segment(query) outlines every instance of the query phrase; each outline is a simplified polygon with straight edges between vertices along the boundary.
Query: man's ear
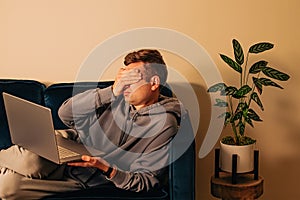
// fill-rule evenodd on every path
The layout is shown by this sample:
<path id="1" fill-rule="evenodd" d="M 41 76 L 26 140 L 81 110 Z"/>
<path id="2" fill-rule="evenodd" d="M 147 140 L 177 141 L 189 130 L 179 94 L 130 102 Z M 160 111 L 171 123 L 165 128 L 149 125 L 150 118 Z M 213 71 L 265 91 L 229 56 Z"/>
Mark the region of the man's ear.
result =
<path id="1" fill-rule="evenodd" d="M 159 76 L 155 75 L 156 76 L 151 77 L 150 81 L 151 85 L 151 88 L 153 91 L 159 88 L 160 84 L 160 80 Z"/>

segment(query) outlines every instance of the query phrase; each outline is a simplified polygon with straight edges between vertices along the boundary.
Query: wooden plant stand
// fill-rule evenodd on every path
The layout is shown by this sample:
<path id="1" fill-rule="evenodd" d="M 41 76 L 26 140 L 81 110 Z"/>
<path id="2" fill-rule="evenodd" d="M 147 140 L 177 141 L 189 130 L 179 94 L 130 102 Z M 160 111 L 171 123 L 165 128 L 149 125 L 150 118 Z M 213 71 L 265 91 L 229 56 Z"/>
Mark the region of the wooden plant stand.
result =
<path id="1" fill-rule="evenodd" d="M 211 194 L 215 197 L 220 198 L 224 200 L 249 200 L 256 199 L 263 194 L 263 178 L 259 174 L 259 167 L 258 169 L 259 161 L 259 151 L 257 150 L 254 151 L 254 171 L 247 173 L 237 173 L 237 156 L 235 153 L 232 157 L 232 173 L 222 171 L 219 166 L 220 149 L 215 149 L 215 159 L 214 174 L 211 178 Z"/>

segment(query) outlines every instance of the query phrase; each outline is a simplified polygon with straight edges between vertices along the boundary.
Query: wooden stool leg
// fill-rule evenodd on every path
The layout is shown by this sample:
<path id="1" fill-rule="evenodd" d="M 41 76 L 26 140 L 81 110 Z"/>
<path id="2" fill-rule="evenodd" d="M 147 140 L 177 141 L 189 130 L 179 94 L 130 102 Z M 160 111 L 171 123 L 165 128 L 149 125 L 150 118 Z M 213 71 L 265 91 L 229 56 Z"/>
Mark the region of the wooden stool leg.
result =
<path id="1" fill-rule="evenodd" d="M 220 149 L 216 148 L 218 149 L 215 149 L 215 164 L 214 168 L 215 172 L 214 174 L 215 178 L 219 178 L 219 174 L 220 170 L 219 163 L 220 153 Z"/>
<path id="2" fill-rule="evenodd" d="M 256 150 L 254 152 L 254 180 L 258 180 L 259 178 L 259 152 L 260 151 Z"/>
<path id="3" fill-rule="evenodd" d="M 237 154 L 233 154 L 232 157 L 232 184 L 236 184 L 237 180 Z"/>

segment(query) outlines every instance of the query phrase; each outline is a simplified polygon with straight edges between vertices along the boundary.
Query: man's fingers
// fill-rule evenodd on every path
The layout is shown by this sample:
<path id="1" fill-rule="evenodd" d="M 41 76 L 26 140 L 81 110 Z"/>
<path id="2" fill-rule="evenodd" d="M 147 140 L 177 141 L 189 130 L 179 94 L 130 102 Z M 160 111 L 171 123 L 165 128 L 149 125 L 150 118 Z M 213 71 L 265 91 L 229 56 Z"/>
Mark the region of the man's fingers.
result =
<path id="1" fill-rule="evenodd" d="M 120 74 L 120 79 L 123 81 L 134 80 L 140 80 L 142 77 L 142 75 L 139 70 L 133 70 L 135 69 L 129 71 L 125 71 Z"/>
<path id="2" fill-rule="evenodd" d="M 88 163 L 89 163 L 94 166 L 95 165 L 99 162 L 98 158 L 85 155 L 83 155 L 82 158 L 82 160 L 87 162 Z"/>
<path id="3" fill-rule="evenodd" d="M 91 157 L 86 155 L 82 155 L 81 159 L 84 161 L 88 161 L 87 162 L 91 160 Z"/>
<path id="4" fill-rule="evenodd" d="M 124 87 L 125 86 L 128 85 L 133 84 L 141 80 L 142 78 L 142 74 L 140 73 L 134 73 L 132 74 L 127 74 L 123 75 L 120 79 L 120 81 Z"/>
<path id="5" fill-rule="evenodd" d="M 98 161 L 100 161 L 97 158 L 88 156 L 87 155 L 83 155 L 81 158 L 83 162 L 72 162 L 68 163 L 69 166 L 73 166 L 86 167 L 94 167 L 96 166 Z"/>
<path id="6" fill-rule="evenodd" d="M 116 77 L 115 82 L 113 86 L 113 92 L 115 96 L 122 94 L 122 92 L 130 85 L 139 82 L 143 77 L 141 72 L 140 69 L 133 69 L 127 70 L 124 68 L 120 68 L 120 69 Z"/>
<path id="7" fill-rule="evenodd" d="M 95 167 L 101 170 L 104 170 L 110 166 L 110 164 L 106 161 L 99 157 L 93 157 L 85 155 L 83 155 L 82 158 L 82 162 L 74 162 L 66 163 L 70 166 L 81 167 Z"/>
<path id="8" fill-rule="evenodd" d="M 69 166 L 83 167 L 87 167 L 90 165 L 86 162 L 71 162 L 66 164 Z"/>

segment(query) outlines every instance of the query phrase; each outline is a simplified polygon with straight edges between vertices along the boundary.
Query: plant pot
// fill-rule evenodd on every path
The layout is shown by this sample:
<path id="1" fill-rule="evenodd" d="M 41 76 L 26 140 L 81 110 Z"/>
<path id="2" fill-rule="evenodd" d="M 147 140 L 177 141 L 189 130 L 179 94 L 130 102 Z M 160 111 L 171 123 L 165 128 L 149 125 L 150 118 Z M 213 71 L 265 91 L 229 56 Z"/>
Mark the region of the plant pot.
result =
<path id="1" fill-rule="evenodd" d="M 237 173 L 244 173 L 253 171 L 254 167 L 254 150 L 255 144 L 245 145 L 241 146 L 233 145 L 222 144 L 224 143 L 220 142 L 220 168 L 224 171 L 228 172 L 232 172 L 232 155 L 235 154 L 237 155 Z"/>

